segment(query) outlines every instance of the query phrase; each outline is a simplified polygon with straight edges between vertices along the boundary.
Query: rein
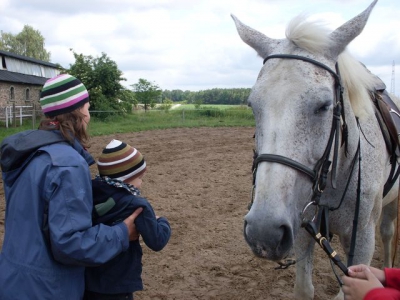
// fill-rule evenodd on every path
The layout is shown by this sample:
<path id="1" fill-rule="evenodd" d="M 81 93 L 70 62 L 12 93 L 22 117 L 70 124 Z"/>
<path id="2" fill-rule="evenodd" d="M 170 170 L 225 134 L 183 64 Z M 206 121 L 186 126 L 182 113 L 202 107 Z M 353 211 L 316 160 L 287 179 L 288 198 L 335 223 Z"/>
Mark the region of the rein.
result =
<path id="1" fill-rule="evenodd" d="M 329 256 L 332 262 L 340 268 L 344 274 L 348 275 L 348 269 L 341 261 L 336 252 L 331 247 L 329 243 L 330 239 L 330 234 L 328 224 L 329 211 L 338 209 L 342 203 L 348 188 L 353 172 L 357 157 L 359 164 L 357 198 L 353 227 L 350 251 L 349 254 L 349 265 L 351 265 L 354 254 L 357 225 L 361 193 L 360 189 L 361 183 L 361 167 L 360 140 L 352 163 L 351 170 L 344 192 L 339 205 L 334 208 L 324 205 L 320 205 L 320 198 L 325 188 L 329 169 L 332 163 L 331 178 L 332 188 L 336 189 L 336 183 L 339 142 L 340 122 L 342 119 L 342 141 L 341 145 L 345 144 L 345 154 L 347 157 L 348 136 L 348 132 L 343 105 L 343 88 L 341 83 L 341 79 L 337 63 L 335 66 L 336 72 L 327 66 L 315 60 L 302 56 L 286 54 L 277 54 L 266 57 L 263 62 L 264 64 L 270 59 L 294 59 L 308 62 L 328 71 L 334 79 L 335 83 L 335 94 L 332 123 L 330 134 L 327 145 L 323 154 L 312 169 L 290 158 L 275 154 L 262 154 L 254 153 L 253 170 L 253 184 L 252 197 L 249 209 L 254 201 L 254 192 L 256 184 L 256 174 L 259 163 L 266 162 L 279 163 L 295 169 L 309 177 L 313 185 L 311 200 L 304 208 L 302 212 L 302 218 L 309 206 L 314 205 L 318 207 L 312 220 L 303 219 L 302 225 L 306 230 Z M 333 158 L 331 162 L 329 157 L 333 149 Z M 340 278 L 335 274 L 340 285 L 342 284 Z M 357 123 L 360 130 L 360 126 L 357 118 Z M 289 261 L 289 265 L 294 263 Z"/>

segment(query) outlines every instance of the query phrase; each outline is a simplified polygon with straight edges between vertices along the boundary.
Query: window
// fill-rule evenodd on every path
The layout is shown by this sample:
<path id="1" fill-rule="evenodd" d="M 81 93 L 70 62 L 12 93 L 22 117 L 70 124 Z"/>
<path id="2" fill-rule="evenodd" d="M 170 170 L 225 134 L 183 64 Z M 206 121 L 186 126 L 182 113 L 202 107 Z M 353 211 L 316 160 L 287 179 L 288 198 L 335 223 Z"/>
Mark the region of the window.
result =
<path id="1" fill-rule="evenodd" d="M 26 88 L 25 93 L 25 101 L 28 102 L 30 101 L 30 89 L 28 88 Z"/>
<path id="2" fill-rule="evenodd" d="M 13 86 L 11 86 L 10 89 L 10 99 L 8 99 L 12 102 L 16 101 L 15 100 L 15 90 Z"/>

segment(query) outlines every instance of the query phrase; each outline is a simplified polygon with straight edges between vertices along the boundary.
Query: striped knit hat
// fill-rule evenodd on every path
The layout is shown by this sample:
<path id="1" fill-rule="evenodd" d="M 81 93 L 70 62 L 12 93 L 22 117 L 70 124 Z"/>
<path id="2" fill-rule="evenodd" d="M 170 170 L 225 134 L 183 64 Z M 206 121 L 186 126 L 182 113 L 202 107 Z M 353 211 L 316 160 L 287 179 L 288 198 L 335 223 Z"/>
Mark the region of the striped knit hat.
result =
<path id="1" fill-rule="evenodd" d="M 135 178 L 143 174 L 146 170 L 146 163 L 141 153 L 136 149 L 130 146 L 123 142 L 114 139 L 104 148 L 97 162 L 100 177 L 101 176 L 106 176 L 123 181 L 131 178 Z"/>
<path id="2" fill-rule="evenodd" d="M 40 102 L 43 112 L 46 116 L 51 117 L 66 113 L 71 112 L 89 102 L 89 94 L 82 82 L 73 76 L 66 74 L 62 74 L 46 81 L 40 95 Z"/>

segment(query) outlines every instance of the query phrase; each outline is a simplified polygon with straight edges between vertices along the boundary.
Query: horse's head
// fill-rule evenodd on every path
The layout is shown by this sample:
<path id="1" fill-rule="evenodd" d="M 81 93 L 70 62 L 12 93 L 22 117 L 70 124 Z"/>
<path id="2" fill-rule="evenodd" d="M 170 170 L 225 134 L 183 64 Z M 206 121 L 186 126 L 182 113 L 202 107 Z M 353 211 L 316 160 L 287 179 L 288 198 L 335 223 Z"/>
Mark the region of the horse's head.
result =
<path id="1" fill-rule="evenodd" d="M 335 65 L 339 57 L 350 42 L 361 33 L 377 0 L 366 10 L 331 33 L 322 28 L 316 23 L 306 21 L 300 17 L 293 20 L 289 25 L 286 33 L 287 39 L 272 39 L 240 22 L 236 17 L 232 16 L 242 40 L 256 50 L 263 59 L 276 55 L 286 54 L 308 58 L 322 64 L 328 68 L 300 59 L 274 57 L 266 60 L 261 70 L 247 103 L 252 107 L 256 123 L 256 150 L 258 154 L 272 154 L 288 158 L 312 170 L 324 154 L 330 136 L 334 108 L 336 103 L 335 78 Z M 313 183 L 307 173 L 281 163 L 261 161 L 256 168 L 254 197 L 252 206 L 245 218 L 245 228 L 244 232 L 246 240 L 256 255 L 271 260 L 281 260 L 291 251 L 298 231 L 301 226 L 301 212 L 304 206 L 310 199 Z M 333 74 L 326 69 L 333 70 Z"/>

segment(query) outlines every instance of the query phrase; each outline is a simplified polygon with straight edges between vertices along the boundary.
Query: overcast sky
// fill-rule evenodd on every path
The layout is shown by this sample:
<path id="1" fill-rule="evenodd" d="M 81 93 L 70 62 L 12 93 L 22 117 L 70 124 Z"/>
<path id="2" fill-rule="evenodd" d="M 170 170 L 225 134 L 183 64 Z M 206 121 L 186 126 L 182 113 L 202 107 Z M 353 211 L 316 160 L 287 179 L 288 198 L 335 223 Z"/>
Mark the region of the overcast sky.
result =
<path id="1" fill-rule="evenodd" d="M 127 80 L 122 83 L 126 86 L 137 83 L 140 77 L 155 83 L 162 89 L 177 89 L 194 91 L 215 88 L 230 88 L 253 87 L 263 60 L 257 56 L 254 50 L 241 41 L 230 14 L 234 14 L 244 23 L 272 38 L 284 38 L 285 28 L 292 18 L 304 12 L 317 19 L 325 22 L 333 30 L 366 9 L 373 0 L 170 0 L 70 0 L 66 1 L 34 0 L 0 0 L 0 31 L 17 34 L 21 31 L 24 25 L 30 25 L 44 36 L 47 50 L 51 52 L 51 62 L 58 63 L 67 68 L 75 62 L 70 48 L 84 55 L 100 56 L 102 52 L 115 61 Z M 349 45 L 349 51 L 385 82 L 389 91 L 391 90 L 393 61 L 400 65 L 400 0 L 379 0 L 372 13 L 367 25 L 361 35 Z M 400 95 L 400 70 L 397 66 L 398 73 L 395 88 L 396 95 Z"/>

